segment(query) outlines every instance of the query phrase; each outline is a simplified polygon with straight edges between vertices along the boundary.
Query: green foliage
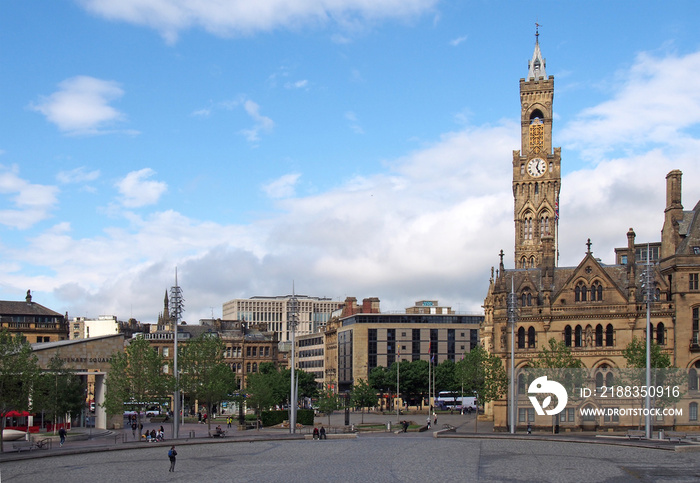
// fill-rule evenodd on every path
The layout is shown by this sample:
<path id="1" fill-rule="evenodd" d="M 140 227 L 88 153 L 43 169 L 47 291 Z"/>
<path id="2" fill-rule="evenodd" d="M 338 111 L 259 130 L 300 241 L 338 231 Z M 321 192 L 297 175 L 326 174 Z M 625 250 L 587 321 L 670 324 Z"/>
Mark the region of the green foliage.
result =
<path id="1" fill-rule="evenodd" d="M 299 398 L 313 398 L 317 397 L 319 392 L 314 374 L 298 369 L 294 372 L 298 380 L 298 394 Z M 289 369 L 285 372 L 292 373 Z M 288 379 L 291 381 L 291 373 Z"/>
<path id="2" fill-rule="evenodd" d="M 325 388 L 327 389 L 322 390 L 317 401 L 318 411 L 323 414 L 329 415 L 342 406 L 342 402 L 338 395 L 334 393 L 331 389 Z"/>
<path id="3" fill-rule="evenodd" d="M 498 356 L 490 354 L 481 346 L 477 346 L 469 352 L 465 353 L 464 359 L 457 364 L 463 364 L 463 379 L 465 383 L 464 389 L 466 393 L 476 393 L 478 402 L 482 405 L 505 396 L 508 389 L 508 379 L 506 371 L 501 360 Z"/>
<path id="4" fill-rule="evenodd" d="M 623 349 L 622 354 L 626 361 L 628 368 L 646 368 L 646 339 L 639 339 L 635 336 L 625 349 Z M 670 357 L 666 354 L 662 353 L 662 349 L 655 341 L 651 340 L 650 348 L 651 364 L 651 368 L 669 368 L 673 367 Z"/>
<path id="5" fill-rule="evenodd" d="M 354 407 L 363 408 L 372 407 L 376 405 L 378 399 L 377 394 L 377 390 L 370 385 L 367 380 L 361 379 L 354 383 L 351 395 L 351 403 Z"/>
<path id="6" fill-rule="evenodd" d="M 378 399 L 377 390 L 370 385 L 367 380 L 361 379 L 354 384 L 351 395 L 351 404 L 355 407 L 362 408 L 362 422 L 364 422 L 364 409 L 368 407 L 372 407 L 376 405 Z"/>
<path id="7" fill-rule="evenodd" d="M 284 395 L 278 390 L 282 384 L 279 373 L 275 371 L 272 373 L 263 373 L 261 372 L 248 374 L 246 382 L 247 403 L 248 407 L 256 409 L 257 411 L 266 410 L 278 404 L 281 404 L 284 399 Z"/>
<path id="8" fill-rule="evenodd" d="M 223 360 L 224 344 L 219 337 L 209 334 L 202 334 L 196 338 L 192 339 L 185 345 L 179 346 L 180 387 L 192 399 L 196 399 L 205 404 L 207 408 L 207 413 L 211 414 L 212 407 L 228 397 L 230 393 L 234 392 L 237 386 L 237 376 Z M 210 428 L 211 418 L 206 419 Z"/>
<path id="9" fill-rule="evenodd" d="M 297 414 L 297 423 L 304 425 L 314 425 L 314 410 L 310 409 L 298 409 Z"/>
<path id="10" fill-rule="evenodd" d="M 289 412 L 285 410 L 285 411 L 278 410 L 276 411 L 261 411 L 260 418 L 264 427 L 269 427 L 278 425 L 289 419 Z"/>
<path id="11" fill-rule="evenodd" d="M 261 409 L 266 409 L 289 401 L 291 390 L 291 369 L 278 370 L 272 363 L 261 363 L 258 372 L 248 375 L 246 390 L 249 397 L 248 406 Z M 298 380 L 298 394 L 299 398 L 308 397 L 316 397 L 318 391 L 314 375 L 298 369 L 294 373 Z"/>
<path id="12" fill-rule="evenodd" d="M 436 374 L 435 375 L 435 379 L 436 393 L 443 391 L 456 391 L 461 387 L 457 382 L 456 374 L 455 373 L 456 365 L 454 361 L 447 359 L 435 367 Z"/>
<path id="13" fill-rule="evenodd" d="M 575 387 L 582 387 L 585 383 L 586 375 L 586 371 L 582 370 L 584 366 L 581 360 L 574 356 L 571 350 L 564 341 L 558 341 L 554 338 L 550 338 L 548 342 L 550 347 L 543 347 L 539 354 L 531 362 L 532 370 L 526 370 L 526 385 L 539 376 L 545 375 L 551 380 L 555 380 L 564 386 L 569 396 L 573 398 L 576 394 Z"/>
<path id="14" fill-rule="evenodd" d="M 650 343 L 650 382 L 649 386 L 665 388 L 678 388 L 678 392 L 674 396 L 674 391 L 661 391 L 659 396 L 655 390 L 651 401 L 653 407 L 667 407 L 678 402 L 687 392 L 687 373 L 681 371 L 674 367 L 669 356 L 663 353 L 661 347 L 652 339 Z M 635 336 L 622 352 L 627 364 L 627 368 L 621 370 L 620 380 L 617 384 L 633 387 L 647 387 L 646 372 L 646 339 L 639 339 Z"/>
<path id="15" fill-rule="evenodd" d="M 390 389 L 395 389 L 395 383 L 396 379 L 394 374 L 394 377 L 392 381 L 391 375 L 386 367 L 379 366 L 372 369 L 369 374 L 368 381 L 369 385 L 375 389 L 380 392 L 384 392 Z"/>
<path id="16" fill-rule="evenodd" d="M 332 390 L 328 388 L 324 388 L 320 393 L 319 397 L 317 401 L 318 411 L 323 414 L 327 415 L 328 419 L 328 424 L 330 427 L 330 417 L 334 411 L 342 407 L 343 402 L 340 397 L 336 394 Z"/>
<path id="17" fill-rule="evenodd" d="M 18 334 L 13 337 L 6 328 L 0 331 L 0 413 L 6 413 L 11 410 L 23 411 L 30 409 L 30 399 L 33 388 L 39 378 L 39 368 L 36 356 L 32 352 L 31 346 Z M 5 426 L 5 418 L 0 418 L 0 452 L 3 451 L 2 431 Z"/>
<path id="18" fill-rule="evenodd" d="M 122 414 L 124 410 L 124 402 L 130 402 L 134 410 L 138 411 L 138 424 L 148 402 L 164 400 L 173 387 L 173 379 L 162 371 L 164 363 L 163 358 L 151 346 L 148 341 L 142 338 L 134 338 L 123 352 L 117 352 L 112 355 L 111 369 L 106 379 L 106 390 L 104 406 L 109 414 Z"/>
<path id="19" fill-rule="evenodd" d="M 289 413 L 286 409 L 282 411 L 262 411 L 260 417 L 263 427 L 275 426 L 289 420 Z M 297 423 L 305 425 L 313 425 L 314 421 L 314 411 L 309 409 L 297 409 Z"/>
<path id="20" fill-rule="evenodd" d="M 573 355 L 570 347 L 566 346 L 564 341 L 557 342 L 555 338 L 549 338 L 549 347 L 543 347 L 537 357 L 533 359 L 531 365 L 536 368 L 567 368 L 571 369 L 584 367 L 582 361 Z"/>
<path id="21" fill-rule="evenodd" d="M 47 372 L 40 373 L 33 395 L 33 408 L 37 411 L 42 411 L 48 415 L 52 415 L 53 422 L 60 422 L 65 414 L 69 414 L 73 417 L 79 415 L 85 406 L 85 387 L 79 376 L 75 375 L 73 370 L 65 367 L 64 362 L 57 353 L 50 361 Z"/>

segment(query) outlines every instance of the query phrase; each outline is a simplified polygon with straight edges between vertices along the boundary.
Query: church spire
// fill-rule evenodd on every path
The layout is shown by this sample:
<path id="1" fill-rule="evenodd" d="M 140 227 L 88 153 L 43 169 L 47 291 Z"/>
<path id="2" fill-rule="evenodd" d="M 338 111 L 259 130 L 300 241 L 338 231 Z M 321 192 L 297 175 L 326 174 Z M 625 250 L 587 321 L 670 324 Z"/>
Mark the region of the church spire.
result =
<path id="1" fill-rule="evenodd" d="M 538 80 L 540 77 L 547 78 L 545 69 L 546 65 L 546 60 L 542 56 L 539 45 L 539 24 L 536 22 L 536 43 L 532 59 L 528 64 L 528 71 L 527 80 Z"/>

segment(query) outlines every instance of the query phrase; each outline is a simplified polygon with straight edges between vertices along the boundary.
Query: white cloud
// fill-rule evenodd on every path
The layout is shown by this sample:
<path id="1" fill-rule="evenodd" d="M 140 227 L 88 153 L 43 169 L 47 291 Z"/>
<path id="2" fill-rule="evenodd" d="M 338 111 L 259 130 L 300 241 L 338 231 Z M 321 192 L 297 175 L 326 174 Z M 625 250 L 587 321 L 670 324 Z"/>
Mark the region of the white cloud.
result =
<path id="1" fill-rule="evenodd" d="M 19 229 L 26 229 L 49 217 L 51 211 L 58 203 L 57 196 L 59 191 L 57 187 L 30 183 L 19 177 L 19 170 L 18 166 L 6 167 L 0 164 L 0 195 L 7 195 L 14 209 L 0 209 L 0 224 Z"/>
<path id="2" fill-rule="evenodd" d="M 126 118 L 121 112 L 109 105 L 110 102 L 120 98 L 124 93 L 118 83 L 87 76 L 77 76 L 65 80 L 59 84 L 59 90 L 47 97 L 43 97 L 39 102 L 30 104 L 30 108 L 43 114 L 49 122 L 53 123 L 62 131 L 71 135 L 90 135 L 104 133 L 106 127 Z"/>
<path id="3" fill-rule="evenodd" d="M 303 89 L 308 87 L 308 80 L 303 79 L 305 80 L 300 80 L 293 82 L 289 82 L 285 83 L 285 88 L 288 89 Z"/>
<path id="4" fill-rule="evenodd" d="M 273 181 L 262 186 L 263 191 L 267 194 L 267 196 L 274 199 L 290 197 L 295 195 L 295 187 L 301 175 L 297 173 L 284 175 Z"/>
<path id="5" fill-rule="evenodd" d="M 156 173 L 151 168 L 145 168 L 140 170 L 130 172 L 122 179 L 115 184 L 123 198 L 120 202 L 126 207 L 131 208 L 140 207 L 157 203 L 161 196 L 167 189 L 167 183 L 158 181 L 149 181 L 148 179 Z"/>
<path id="6" fill-rule="evenodd" d="M 209 117 L 211 114 L 211 108 L 202 108 L 204 109 L 200 109 L 193 112 L 192 115 L 196 117 Z"/>
<path id="7" fill-rule="evenodd" d="M 293 279 L 299 292 L 333 298 L 378 296 L 383 310 L 401 310 L 420 298 L 435 298 L 461 311 L 480 312 L 492 266 L 499 264 L 498 252 L 504 249 L 506 266 L 513 267 L 512 150 L 520 147 L 520 120 L 512 119 L 493 125 L 468 125 L 398 159 L 386 160 L 386 173 L 363 173 L 337 182 L 335 187 L 313 196 L 301 196 L 293 192 L 301 177 L 290 173 L 263 186 L 267 195 L 276 199 L 277 212 L 242 225 L 193 219 L 171 210 L 140 215 L 130 212 L 128 228 L 110 227 L 92 238 L 73 237 L 67 225 L 58 225 L 5 256 L 15 261 L 4 276 L 4 283 L 20 291 L 30 287 L 56 292 L 71 314 L 114 313 L 125 319 L 129 313 L 143 320 L 154 322 L 164 289 L 173 283 L 175 265 L 187 300 L 186 320 L 193 322 L 231 298 L 289 293 Z M 698 126 L 683 104 L 666 102 L 662 118 L 680 117 L 687 135 L 659 138 L 655 147 L 641 145 L 635 153 L 601 157 L 595 166 L 578 168 L 575 149 L 564 149 L 559 231 L 561 266 L 577 265 L 585 254 L 587 237 L 592 239 L 594 253 L 605 263 L 613 263 L 613 248 L 627 245 L 626 231 L 633 226 L 639 241 L 658 241 L 665 207 L 665 174 L 676 167 L 684 172 L 683 201 L 690 208 L 700 199 L 700 172 L 697 161 L 700 140 L 690 132 Z M 651 91 L 644 81 L 656 83 L 656 73 L 620 87 L 611 101 L 625 99 L 642 103 Z M 631 130 L 608 121 L 608 128 L 619 132 L 604 138 L 606 149 L 626 148 Z M 590 135 L 578 120 L 562 126 L 572 146 L 584 146 Z M 131 184 L 124 194 L 150 190 L 144 183 L 154 174 L 149 169 L 130 173 Z M 32 264 L 45 267 L 55 275 L 30 279 L 18 266 Z M 685 93 L 686 86 L 670 83 L 672 88 Z M 598 105 L 585 112 L 605 112 Z M 662 96 L 672 99 L 678 95 L 667 91 Z"/>
<path id="8" fill-rule="evenodd" d="M 355 113 L 351 111 L 347 111 L 344 115 L 345 119 L 349 121 L 349 126 L 351 130 L 357 134 L 365 134 L 364 130 L 358 121 L 357 117 Z"/>
<path id="9" fill-rule="evenodd" d="M 661 57 L 646 53 L 639 54 L 632 68 L 619 74 L 620 80 L 619 86 L 610 100 L 584 110 L 562 130 L 561 138 L 568 148 L 582 151 L 582 156 L 594 162 L 612 149 L 620 149 L 637 152 L 651 148 L 659 144 L 681 144 L 689 137 L 686 130 L 700 122 L 700 89 L 697 81 L 700 77 L 700 51 L 681 57 L 673 55 Z"/>
<path id="10" fill-rule="evenodd" d="M 241 130 L 241 132 L 249 142 L 256 142 L 260 140 L 260 132 L 270 132 L 273 128 L 275 124 L 273 120 L 260 114 L 260 106 L 252 100 L 244 100 L 243 105 L 245 112 L 251 117 L 255 123 L 252 128 Z"/>
<path id="11" fill-rule="evenodd" d="M 302 25 L 335 22 L 342 26 L 352 26 L 360 22 L 388 18 L 404 18 L 418 15 L 430 10 L 438 0 L 272 0 L 260 1 L 238 0 L 223 1 L 219 0 L 118 0 L 78 0 L 88 11 L 111 20 L 118 20 L 154 28 L 170 43 L 176 42 L 180 32 L 193 27 L 201 27 L 209 32 L 220 36 L 247 35 L 262 31 L 269 31 L 280 28 L 296 28 Z"/>
<path id="12" fill-rule="evenodd" d="M 84 167 L 79 167 L 69 171 L 60 171 L 56 176 L 57 180 L 63 184 L 82 183 L 96 180 L 100 175 L 100 170 L 88 170 Z"/>
<path id="13" fill-rule="evenodd" d="M 467 40 L 468 37 L 466 36 L 461 36 L 450 41 L 449 44 L 452 46 L 457 46 Z"/>

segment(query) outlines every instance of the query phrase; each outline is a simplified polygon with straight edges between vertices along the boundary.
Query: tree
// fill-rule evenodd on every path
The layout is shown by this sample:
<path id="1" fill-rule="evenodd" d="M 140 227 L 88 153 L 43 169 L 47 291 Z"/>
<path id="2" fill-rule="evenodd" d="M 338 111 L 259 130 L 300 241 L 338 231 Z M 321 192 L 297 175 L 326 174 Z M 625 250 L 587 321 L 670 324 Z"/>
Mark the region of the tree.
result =
<path id="1" fill-rule="evenodd" d="M 574 356 L 571 350 L 564 341 L 558 341 L 554 338 L 550 338 L 548 342 L 549 347 L 545 346 L 540 352 L 531 362 L 532 370 L 522 373 L 520 377 L 524 377 L 527 384 L 538 377 L 545 376 L 550 380 L 554 380 L 560 384 L 565 388 L 569 398 L 575 398 L 577 395 L 575 388 L 580 388 L 585 384 L 587 373 L 581 360 Z M 557 427 L 559 423 L 559 415 L 554 415 L 552 424 Z"/>
<path id="2" fill-rule="evenodd" d="M 297 368 L 294 373 L 298 380 L 298 397 L 303 398 L 316 398 L 319 392 L 315 376 L 313 374 Z M 291 384 L 291 370 L 286 368 L 282 373 Z"/>
<path id="3" fill-rule="evenodd" d="M 563 340 L 558 342 L 553 337 L 548 340 L 549 348 L 545 346 L 531 363 L 532 367 L 539 368 L 584 368 L 582 361 L 574 356 L 571 350 Z"/>
<path id="4" fill-rule="evenodd" d="M 501 360 L 498 356 L 490 354 L 481 346 L 476 346 L 469 352 L 465 353 L 464 359 L 459 364 L 464 364 L 465 378 L 466 384 L 465 389 L 470 393 L 474 393 L 477 398 L 477 416 L 478 414 L 478 404 L 481 403 L 484 407 L 487 403 L 505 396 L 507 392 L 508 384 L 508 378 L 505 369 Z"/>
<path id="5" fill-rule="evenodd" d="M 678 402 L 685 393 L 683 389 L 688 374 L 683 374 L 673 365 L 670 357 L 662 352 L 662 348 L 652 339 L 650 345 L 650 355 L 651 381 L 649 387 L 669 388 L 661 391 L 659 395 L 654 388 L 653 395 L 650 393 L 652 405 L 656 407 L 666 407 Z M 635 336 L 622 352 L 628 368 L 621 370 L 621 381 L 615 384 L 633 388 L 645 388 L 649 391 L 646 380 L 646 339 L 639 339 Z M 645 400 L 640 391 L 636 391 L 639 400 Z"/>
<path id="6" fill-rule="evenodd" d="M 260 372 L 247 375 L 246 383 L 247 403 L 250 407 L 255 408 L 257 413 L 264 409 L 267 409 L 280 403 L 282 400 L 276 393 L 275 388 L 276 384 L 273 378 L 268 374 Z"/>
<path id="7" fill-rule="evenodd" d="M 181 372 L 180 383 L 181 389 L 192 398 L 204 402 L 207 409 L 207 414 L 211 416 L 213 405 L 218 404 L 236 389 L 237 385 L 236 375 L 224 361 L 223 353 L 225 349 L 223 341 L 215 334 L 204 333 L 193 339 L 189 340 L 187 344 L 179 347 L 179 356 Z M 211 430 L 211 417 L 207 417 L 208 430 Z"/>
<path id="8" fill-rule="evenodd" d="M 333 392 L 333 390 L 328 388 L 324 388 L 320 393 L 319 398 L 317 402 L 319 412 L 328 416 L 328 425 L 330 428 L 330 418 L 334 411 L 341 407 L 341 402 L 339 396 Z"/>
<path id="9" fill-rule="evenodd" d="M 386 367 L 380 366 L 374 368 L 369 372 L 368 381 L 369 385 L 377 390 L 381 394 L 382 400 L 382 410 L 383 408 L 383 400 L 384 394 L 390 390 L 395 388 L 396 377 L 394 373 L 393 381 L 391 375 Z"/>
<path id="10" fill-rule="evenodd" d="M 289 400 L 291 383 L 291 371 L 280 371 L 272 362 L 260 363 L 258 372 L 247 375 L 246 386 L 246 392 L 248 396 L 248 404 L 259 411 L 273 407 Z"/>
<path id="11" fill-rule="evenodd" d="M 112 355 L 111 368 L 105 382 L 106 387 L 105 400 L 103 405 L 109 414 L 123 414 L 125 403 L 129 403 L 131 407 L 137 411 L 137 423 L 140 427 L 142 414 L 149 402 L 164 400 L 172 389 L 174 385 L 173 378 L 163 372 L 164 360 L 151 346 L 148 341 L 142 338 L 134 338 L 123 352 L 117 352 Z"/>
<path id="12" fill-rule="evenodd" d="M 571 397 L 575 396 L 575 388 L 583 385 L 587 376 L 586 371 L 582 370 L 584 366 L 581 360 L 574 356 L 571 350 L 564 341 L 558 341 L 554 338 L 550 338 L 548 342 L 549 347 L 543 347 L 539 354 L 531 361 L 531 365 L 534 369 L 528 378 L 528 382 L 542 375 L 546 375 L 549 379 L 557 381 L 564 386 Z"/>
<path id="13" fill-rule="evenodd" d="M 2 434 L 5 428 L 6 419 L 4 415 L 13 410 L 18 411 L 25 411 L 30 409 L 30 400 L 32 389 L 36 382 L 39 374 L 39 368 L 37 358 L 32 352 L 31 346 L 18 333 L 13 337 L 7 329 L 1 329 L 0 334 L 0 412 L 2 423 L 0 423 L 0 452 L 4 451 Z"/>
<path id="14" fill-rule="evenodd" d="M 40 373 L 33 395 L 33 407 L 36 412 L 40 410 L 47 414 L 51 415 L 54 423 L 60 422 L 67 413 L 72 417 L 79 415 L 85 406 L 85 386 L 80 377 L 76 376 L 73 370 L 65 367 L 64 362 L 57 353 L 50 361 L 46 372 Z M 54 424 L 54 433 L 57 426 Z"/>
<path id="15" fill-rule="evenodd" d="M 418 406 L 418 401 L 422 399 L 427 392 L 428 388 L 428 361 L 417 360 L 415 361 L 402 361 L 400 364 L 400 391 L 405 401 L 414 401 Z M 395 380 L 395 371 L 393 371 L 394 375 Z"/>
<path id="16" fill-rule="evenodd" d="M 646 339 L 639 339 L 635 336 L 632 340 L 622 352 L 622 354 L 626 361 L 628 368 L 646 368 Z M 669 368 L 673 367 L 669 356 L 663 353 L 661 347 L 652 339 L 650 347 L 651 362 L 650 367 L 655 368 Z"/>
<path id="17" fill-rule="evenodd" d="M 458 386 L 455 375 L 455 362 L 449 359 L 447 359 L 435 367 L 436 374 L 435 378 L 436 392 L 445 391 L 457 391 Z"/>
<path id="18" fill-rule="evenodd" d="M 355 407 L 360 407 L 362 410 L 362 423 L 364 423 L 364 408 L 375 406 L 377 401 L 377 390 L 371 386 L 366 379 L 360 379 L 354 384 L 351 396 L 352 405 Z"/>

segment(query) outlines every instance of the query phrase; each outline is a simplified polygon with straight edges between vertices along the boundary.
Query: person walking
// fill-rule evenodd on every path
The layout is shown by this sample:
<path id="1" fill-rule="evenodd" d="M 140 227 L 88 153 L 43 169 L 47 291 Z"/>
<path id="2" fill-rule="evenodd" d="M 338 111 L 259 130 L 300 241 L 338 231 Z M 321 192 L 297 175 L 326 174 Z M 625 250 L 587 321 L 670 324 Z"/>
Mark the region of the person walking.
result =
<path id="1" fill-rule="evenodd" d="M 66 438 L 66 431 L 65 427 L 61 427 L 58 432 L 60 439 L 60 446 L 62 447 L 65 442 Z"/>
<path id="2" fill-rule="evenodd" d="M 173 445 L 169 451 L 168 450 L 168 455 L 170 462 L 170 467 L 169 472 L 174 472 L 175 468 L 177 452 L 174 445 Z"/>

